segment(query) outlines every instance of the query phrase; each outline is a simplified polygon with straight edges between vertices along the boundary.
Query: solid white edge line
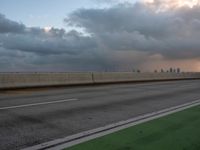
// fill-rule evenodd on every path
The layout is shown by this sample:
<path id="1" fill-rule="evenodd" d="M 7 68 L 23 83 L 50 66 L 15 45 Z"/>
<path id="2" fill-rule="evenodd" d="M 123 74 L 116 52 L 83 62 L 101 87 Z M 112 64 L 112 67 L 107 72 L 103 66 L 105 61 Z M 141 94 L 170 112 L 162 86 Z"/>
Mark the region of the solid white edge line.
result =
<path id="1" fill-rule="evenodd" d="M 91 129 L 93 130 L 86 131 L 59 139 L 37 145 L 23 149 L 24 150 L 49 150 L 58 150 L 71 147 L 72 146 L 100 137 L 125 129 L 129 127 L 130 127 L 146 122 L 162 117 L 166 116 L 170 114 L 184 110 L 195 106 L 200 105 L 200 100 L 195 100 L 197 101 L 194 101 L 177 106 L 150 113 L 136 117 L 133 118 L 125 121 L 121 121 L 117 123 L 112 124 L 102 127 L 95 129 Z"/>
<path id="2" fill-rule="evenodd" d="M 51 101 L 47 102 L 37 103 L 28 104 L 20 105 L 13 106 L 1 107 L 0 110 L 7 110 L 11 109 L 22 108 L 36 106 L 43 105 L 54 104 L 68 102 L 72 101 L 76 101 L 79 99 L 67 99 L 65 100 Z"/>

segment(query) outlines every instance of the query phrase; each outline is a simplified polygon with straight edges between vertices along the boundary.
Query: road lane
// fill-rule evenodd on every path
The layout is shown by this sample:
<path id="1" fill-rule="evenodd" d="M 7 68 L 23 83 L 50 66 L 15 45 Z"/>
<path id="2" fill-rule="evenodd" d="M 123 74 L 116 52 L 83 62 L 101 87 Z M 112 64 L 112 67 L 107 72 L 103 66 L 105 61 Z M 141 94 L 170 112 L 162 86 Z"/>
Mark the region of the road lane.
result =
<path id="1" fill-rule="evenodd" d="M 74 88 L 64 88 L 25 92 L 13 93 L 12 92 L 6 93 L 0 93 L 0 108 L 5 107 L 29 104 L 53 102 L 59 100 L 76 98 L 80 101 L 72 101 L 65 103 L 57 103 L 50 105 L 40 105 L 33 107 L 25 107 L 17 109 L 0 110 L 0 147 L 2 150 L 19 149 L 38 144 L 84 131 L 96 128 L 138 116 L 140 115 L 186 103 L 200 98 L 200 80 L 192 80 L 190 81 L 175 81 L 154 83 L 134 84 L 105 85 L 103 86 L 90 86 Z"/>

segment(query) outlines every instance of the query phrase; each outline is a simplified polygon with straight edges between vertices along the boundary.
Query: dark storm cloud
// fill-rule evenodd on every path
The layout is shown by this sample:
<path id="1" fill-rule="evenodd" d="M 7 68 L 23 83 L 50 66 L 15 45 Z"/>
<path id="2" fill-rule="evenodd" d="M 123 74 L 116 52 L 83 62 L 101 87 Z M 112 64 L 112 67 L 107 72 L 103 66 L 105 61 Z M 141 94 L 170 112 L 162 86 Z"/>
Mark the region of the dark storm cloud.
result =
<path id="1" fill-rule="evenodd" d="M 128 3 L 124 4 L 121 4 L 114 7 L 103 9 L 81 9 L 74 12 L 68 17 L 64 20 L 67 24 L 84 28 L 91 34 L 93 35 L 103 43 L 105 47 L 111 50 L 131 50 L 144 51 L 150 54 L 161 54 L 165 57 L 172 58 L 187 58 L 200 57 L 200 45 L 199 41 L 200 37 L 200 7 L 198 6 L 192 8 L 186 7 L 179 8 L 171 10 L 161 11 L 154 9 L 152 9 L 146 5 L 141 3 L 132 4 Z"/>
<path id="2" fill-rule="evenodd" d="M 19 33 L 24 32 L 25 28 L 25 27 L 24 25 L 10 20 L 6 18 L 5 17 L 4 15 L 0 14 L 0 33 Z"/>
<path id="3" fill-rule="evenodd" d="M 64 20 L 67 25 L 71 27 L 77 27 L 82 28 L 85 32 L 81 33 L 75 30 L 67 32 L 63 29 L 52 28 L 50 29 L 45 29 L 37 27 L 27 27 L 20 23 L 7 19 L 4 15 L 0 15 L 0 71 L 18 70 L 37 71 L 88 71 L 92 70 L 103 71 L 107 70 L 112 71 L 124 70 L 124 68 L 137 68 L 146 61 L 154 61 L 154 59 L 163 60 L 171 60 L 200 59 L 200 7 L 196 6 L 192 8 L 186 7 L 182 7 L 174 9 L 161 11 L 157 8 L 157 2 L 153 8 L 143 3 L 129 4 L 131 3 L 122 3 L 117 5 L 102 9 L 80 9 L 73 12 Z"/>
<path id="4" fill-rule="evenodd" d="M 54 35 L 49 32 L 50 33 L 42 33 L 45 35 L 38 34 L 40 35 L 27 34 L 29 33 L 23 34 L 7 34 L 6 36 L 2 35 L 0 35 L 0 39 L 3 44 L 2 45 L 3 47 L 8 49 L 11 50 L 18 50 L 22 51 L 27 52 L 37 53 L 41 55 L 59 54 L 63 54 L 65 53 L 71 55 L 76 55 L 88 50 L 89 49 L 93 49 L 95 46 L 93 39 L 86 37 L 79 36 L 71 34 L 70 35 L 66 34 L 65 36 L 61 37 Z M 51 34 L 48 36 L 44 34 L 46 34 Z"/>
<path id="5" fill-rule="evenodd" d="M 61 71 L 62 69 L 73 70 L 88 70 L 91 68 L 102 68 L 105 64 L 106 60 L 104 60 L 102 53 L 97 50 L 98 48 L 95 38 L 91 36 L 86 36 L 76 30 L 72 30 L 67 32 L 63 29 L 52 28 L 50 29 L 45 29 L 37 27 L 27 27 L 21 24 L 10 20 L 1 15 L 0 28 L 0 71 L 15 70 L 19 69 L 26 70 L 37 69 L 41 67 L 41 71 L 47 67 L 47 70 L 57 70 Z"/>
<path id="6" fill-rule="evenodd" d="M 47 30 L 40 28 L 35 27 L 33 28 L 29 28 L 16 22 L 12 21 L 9 20 L 2 15 L 0 15 L 1 16 L 0 25 L 0 47 L 2 47 L 8 50 L 17 50 L 27 52 L 36 53 L 40 55 L 62 54 L 77 55 L 86 51 L 96 48 L 96 44 L 94 39 L 93 38 L 84 36 L 80 33 L 76 31 L 71 31 L 67 34 L 64 29 L 60 29 L 52 28 L 47 31 Z"/>

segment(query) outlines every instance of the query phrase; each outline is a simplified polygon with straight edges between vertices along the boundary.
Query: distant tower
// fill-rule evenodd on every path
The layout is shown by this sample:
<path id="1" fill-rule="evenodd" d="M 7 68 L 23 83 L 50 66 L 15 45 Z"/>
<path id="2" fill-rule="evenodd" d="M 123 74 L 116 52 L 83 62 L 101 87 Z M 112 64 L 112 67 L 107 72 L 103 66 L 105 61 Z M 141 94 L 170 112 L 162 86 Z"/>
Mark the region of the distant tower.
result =
<path id="1" fill-rule="evenodd" d="M 177 68 L 177 73 L 180 73 L 181 72 L 180 68 Z"/>

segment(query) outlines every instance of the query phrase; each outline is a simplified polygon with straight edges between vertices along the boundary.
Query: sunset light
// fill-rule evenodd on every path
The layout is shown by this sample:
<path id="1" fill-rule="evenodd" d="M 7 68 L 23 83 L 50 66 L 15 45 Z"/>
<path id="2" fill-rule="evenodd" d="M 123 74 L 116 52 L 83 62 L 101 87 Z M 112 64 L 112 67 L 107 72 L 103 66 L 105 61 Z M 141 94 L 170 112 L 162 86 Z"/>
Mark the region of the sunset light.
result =
<path id="1" fill-rule="evenodd" d="M 166 9 L 164 10 L 169 9 L 174 9 L 182 7 L 186 7 L 193 8 L 195 6 L 199 5 L 199 0 L 144 0 L 144 3 L 150 6 L 152 6 L 152 5 L 157 8 Z"/>
<path id="2" fill-rule="evenodd" d="M 44 31 L 47 33 L 53 28 L 51 27 L 47 26 L 49 27 L 44 27 Z"/>

